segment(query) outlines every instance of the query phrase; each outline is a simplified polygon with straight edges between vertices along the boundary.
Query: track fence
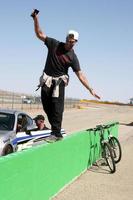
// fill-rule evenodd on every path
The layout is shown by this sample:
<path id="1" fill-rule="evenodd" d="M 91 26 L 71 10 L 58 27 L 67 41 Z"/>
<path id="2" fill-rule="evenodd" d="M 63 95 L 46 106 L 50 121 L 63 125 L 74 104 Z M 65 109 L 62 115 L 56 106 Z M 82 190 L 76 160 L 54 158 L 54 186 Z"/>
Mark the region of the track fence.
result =
<path id="1" fill-rule="evenodd" d="M 15 93 L 7 92 L 3 91 L 2 93 L 0 90 L 0 108 L 3 109 L 16 109 L 25 111 L 38 110 L 42 109 L 41 97 L 39 96 L 28 95 Z M 65 101 L 65 109 L 68 109 L 76 107 L 80 102 L 80 100 L 78 99 L 70 98 L 66 98 Z"/>

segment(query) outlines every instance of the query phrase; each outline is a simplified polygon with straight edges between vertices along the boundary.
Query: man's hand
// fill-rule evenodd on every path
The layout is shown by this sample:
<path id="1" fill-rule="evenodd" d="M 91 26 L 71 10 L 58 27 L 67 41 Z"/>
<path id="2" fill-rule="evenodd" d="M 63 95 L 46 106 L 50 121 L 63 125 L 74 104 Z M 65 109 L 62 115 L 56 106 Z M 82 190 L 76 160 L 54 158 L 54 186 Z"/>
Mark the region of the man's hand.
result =
<path id="1" fill-rule="evenodd" d="M 93 89 L 90 89 L 90 92 L 95 98 L 100 99 L 100 97 L 95 93 Z"/>
<path id="2" fill-rule="evenodd" d="M 31 14 L 32 19 L 33 18 L 37 15 L 38 15 L 39 11 L 40 10 L 34 9 L 32 13 Z"/>
<path id="3" fill-rule="evenodd" d="M 88 81 L 86 77 L 82 72 L 81 70 L 77 72 L 75 72 L 77 76 L 81 82 L 87 89 L 87 90 L 91 91 L 90 92 L 95 98 L 100 99 L 100 97 L 94 92 L 92 88 L 90 88 Z"/>

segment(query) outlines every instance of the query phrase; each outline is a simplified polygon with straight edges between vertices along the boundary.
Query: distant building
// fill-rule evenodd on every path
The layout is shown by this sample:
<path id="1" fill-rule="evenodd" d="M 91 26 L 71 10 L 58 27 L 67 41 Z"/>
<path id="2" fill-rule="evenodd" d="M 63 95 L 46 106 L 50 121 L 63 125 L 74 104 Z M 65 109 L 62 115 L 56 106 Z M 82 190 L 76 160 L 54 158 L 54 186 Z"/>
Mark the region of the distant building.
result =
<path id="1" fill-rule="evenodd" d="M 133 98 L 130 99 L 130 104 L 133 104 Z"/>

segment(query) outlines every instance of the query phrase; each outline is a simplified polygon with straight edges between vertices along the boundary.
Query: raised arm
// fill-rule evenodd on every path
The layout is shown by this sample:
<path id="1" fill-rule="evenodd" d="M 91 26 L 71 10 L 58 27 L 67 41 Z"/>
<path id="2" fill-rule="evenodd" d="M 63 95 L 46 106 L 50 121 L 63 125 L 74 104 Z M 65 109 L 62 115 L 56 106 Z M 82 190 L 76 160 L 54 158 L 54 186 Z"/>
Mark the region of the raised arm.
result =
<path id="1" fill-rule="evenodd" d="M 80 81 L 87 89 L 87 91 L 88 89 L 90 93 L 95 97 L 99 99 L 101 98 L 94 92 L 94 91 L 90 86 L 88 81 L 86 77 L 81 70 L 77 72 L 75 72 L 77 76 Z"/>
<path id="2" fill-rule="evenodd" d="M 34 23 L 34 29 L 37 37 L 44 42 L 45 42 L 46 37 L 47 37 L 45 33 L 44 34 L 40 28 L 39 23 L 38 16 L 35 12 L 35 10 L 34 10 L 31 15 L 33 19 Z"/>

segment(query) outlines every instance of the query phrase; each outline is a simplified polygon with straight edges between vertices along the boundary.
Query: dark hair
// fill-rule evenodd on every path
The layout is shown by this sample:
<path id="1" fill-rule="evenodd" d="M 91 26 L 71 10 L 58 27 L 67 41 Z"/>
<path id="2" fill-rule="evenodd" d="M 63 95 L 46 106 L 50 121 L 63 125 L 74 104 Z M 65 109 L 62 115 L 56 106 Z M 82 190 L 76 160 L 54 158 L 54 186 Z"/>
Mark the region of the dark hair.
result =
<path id="1" fill-rule="evenodd" d="M 35 121 L 40 120 L 45 120 L 44 116 L 42 115 L 37 115 L 34 119 Z"/>

